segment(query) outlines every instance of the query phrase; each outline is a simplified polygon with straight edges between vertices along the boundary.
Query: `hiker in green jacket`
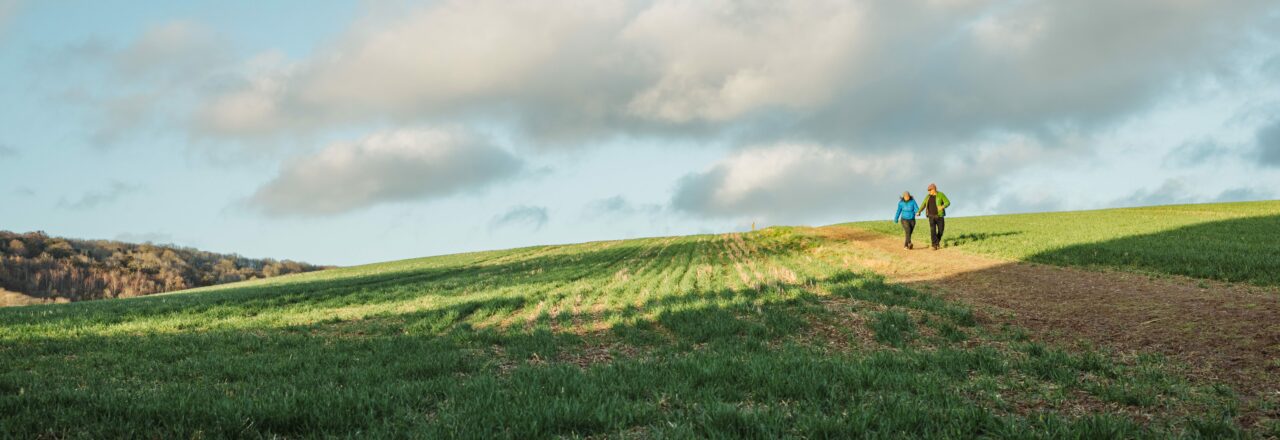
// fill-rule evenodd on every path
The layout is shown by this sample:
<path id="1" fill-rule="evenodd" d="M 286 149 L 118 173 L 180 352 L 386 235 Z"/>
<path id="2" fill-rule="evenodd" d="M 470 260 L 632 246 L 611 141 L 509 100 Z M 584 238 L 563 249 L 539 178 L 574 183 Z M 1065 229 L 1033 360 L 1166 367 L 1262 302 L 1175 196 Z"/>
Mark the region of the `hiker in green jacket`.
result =
<path id="1" fill-rule="evenodd" d="M 949 200 L 945 194 L 937 190 L 936 184 L 932 183 L 928 187 L 928 194 L 922 205 L 916 215 L 918 216 L 922 213 L 926 213 L 929 221 L 932 246 L 933 250 L 938 250 L 941 245 L 943 232 L 945 227 L 944 217 L 946 208 L 950 206 Z"/>

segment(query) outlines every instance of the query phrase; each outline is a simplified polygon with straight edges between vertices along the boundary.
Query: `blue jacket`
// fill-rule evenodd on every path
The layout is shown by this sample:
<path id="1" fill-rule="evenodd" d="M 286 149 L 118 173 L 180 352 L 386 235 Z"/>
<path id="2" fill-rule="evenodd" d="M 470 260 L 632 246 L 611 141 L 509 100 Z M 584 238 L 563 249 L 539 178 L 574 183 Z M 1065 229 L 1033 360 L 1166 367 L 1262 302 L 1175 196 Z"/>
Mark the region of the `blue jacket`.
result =
<path id="1" fill-rule="evenodd" d="M 914 196 L 911 200 L 907 201 L 899 199 L 898 207 L 893 220 L 896 224 L 900 218 L 906 220 L 913 220 L 919 210 L 918 204 Z"/>

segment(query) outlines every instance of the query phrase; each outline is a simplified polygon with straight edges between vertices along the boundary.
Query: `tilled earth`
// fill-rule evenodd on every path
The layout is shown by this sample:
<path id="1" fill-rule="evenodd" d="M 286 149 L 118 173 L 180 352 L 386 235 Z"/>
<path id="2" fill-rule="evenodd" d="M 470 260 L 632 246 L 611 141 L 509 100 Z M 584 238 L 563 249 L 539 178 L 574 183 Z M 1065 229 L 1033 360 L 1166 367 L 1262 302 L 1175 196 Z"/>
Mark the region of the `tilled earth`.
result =
<path id="1" fill-rule="evenodd" d="M 1085 344 L 1110 348 L 1120 353 L 1160 353 L 1187 366 L 1194 380 L 1231 385 L 1244 399 L 1242 423 L 1248 426 L 1262 419 L 1280 419 L 1276 405 L 1280 400 L 1280 294 L 1258 287 L 1167 276 L 1158 277 L 1115 271 L 1097 271 L 1001 260 L 952 249 L 930 250 L 926 245 L 905 251 L 899 238 L 847 226 L 819 227 L 818 234 L 847 243 L 855 257 L 845 263 L 867 267 L 893 280 L 974 305 L 987 319 L 1014 324 L 1034 332 L 1039 339 L 1066 345 Z"/>

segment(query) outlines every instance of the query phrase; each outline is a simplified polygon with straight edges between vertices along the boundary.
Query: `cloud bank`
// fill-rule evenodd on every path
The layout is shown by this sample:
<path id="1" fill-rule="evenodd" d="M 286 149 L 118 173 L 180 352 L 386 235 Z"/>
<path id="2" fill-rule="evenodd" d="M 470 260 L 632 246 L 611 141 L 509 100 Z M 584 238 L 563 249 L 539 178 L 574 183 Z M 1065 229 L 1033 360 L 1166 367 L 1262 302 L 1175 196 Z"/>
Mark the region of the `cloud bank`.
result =
<path id="1" fill-rule="evenodd" d="M 1012 137 L 992 145 L 966 146 L 955 152 L 936 154 L 920 154 L 909 151 L 891 152 L 855 152 L 813 144 L 782 143 L 742 149 L 703 171 L 686 175 L 677 185 L 671 204 L 675 210 L 700 217 L 727 218 L 750 218 L 772 222 L 803 222 L 826 218 L 847 218 L 849 214 L 868 215 L 892 211 L 895 198 L 904 190 L 921 195 L 927 183 L 934 182 L 955 201 L 957 213 L 972 212 L 992 202 L 1002 177 L 1032 162 L 1053 157 L 1051 150 L 1028 138 Z"/>
<path id="2" fill-rule="evenodd" d="M 725 159 L 704 172 L 687 175 L 679 183 L 671 203 L 674 209 L 701 216 L 726 218 L 764 216 L 770 213 L 785 213 L 789 216 L 819 215 L 847 211 L 853 207 L 874 206 L 878 195 L 888 204 L 895 189 L 889 181 L 893 171 L 911 167 L 911 158 L 904 155 L 876 158 L 865 158 L 843 151 L 823 148 L 818 146 L 788 144 L 744 150 Z"/>
<path id="3" fill-rule="evenodd" d="M 247 78 L 241 86 L 210 97 L 198 124 L 212 136 L 239 137 L 377 122 L 498 120 L 542 144 L 559 145 L 612 136 L 732 135 L 758 142 L 770 140 L 808 141 L 861 150 L 908 144 L 917 149 L 938 148 L 1003 132 L 1053 136 L 1066 131 L 1106 126 L 1149 106 L 1174 88 L 1219 74 L 1261 29 L 1273 2 L 1251 0 L 1232 2 L 1163 0 L 1048 2 L 964 1 L 845 2 L 564 0 L 529 2 L 455 0 L 434 3 L 400 14 L 367 17 L 320 55 Z"/>
<path id="4" fill-rule="evenodd" d="M 271 216 L 313 216 L 343 213 L 388 202 L 425 200 L 480 190 L 517 175 L 523 169 L 523 162 L 504 150 L 489 143 L 485 139 L 459 131 L 437 130 L 401 130 L 369 136 L 356 142 L 341 142 L 330 145 L 316 154 L 297 158 L 284 164 L 276 177 L 258 189 L 247 202 L 250 206 Z"/>
<path id="5" fill-rule="evenodd" d="M 1003 176 L 1066 151 L 1081 158 L 1098 152 L 1094 139 L 1210 82 L 1226 91 L 1250 75 L 1239 72 L 1280 39 L 1279 8 L 1273 1 L 1160 0 L 1043 2 L 906 0 L 902 1 L 446 0 L 422 5 L 375 4 L 340 35 L 301 58 L 268 50 L 248 59 L 230 60 L 228 43 L 199 23 L 174 21 L 153 28 L 105 57 L 117 76 L 156 82 L 187 91 L 186 99 L 158 101 L 158 93 L 123 92 L 95 101 L 104 111 L 103 139 L 146 126 L 160 110 L 182 120 L 192 139 L 253 146 L 300 144 L 336 133 L 376 133 L 361 141 L 329 145 L 320 153 L 284 161 L 277 176 L 254 193 L 247 205 L 271 216 L 317 216 L 348 212 L 384 203 L 424 200 L 477 191 L 520 174 L 524 161 L 486 141 L 447 130 L 393 130 L 397 127 L 479 127 L 515 140 L 513 150 L 522 154 L 605 145 L 620 138 L 728 146 L 728 156 L 678 181 L 668 207 L 644 208 L 707 218 L 761 217 L 779 221 L 807 222 L 869 204 L 932 180 L 967 193 L 959 197 L 988 208 L 1022 210 L 1058 207 L 1061 201 L 1020 196 L 1001 201 L 990 197 Z M 1164 156 L 1168 165 L 1188 168 L 1227 151 L 1209 138 Z M 1256 159 L 1261 165 L 1280 166 L 1280 123 L 1257 131 Z M 640 210 L 620 199 L 593 202 L 583 210 L 595 216 Z M 949 168 L 922 172 L 917 165 L 929 159 Z"/>

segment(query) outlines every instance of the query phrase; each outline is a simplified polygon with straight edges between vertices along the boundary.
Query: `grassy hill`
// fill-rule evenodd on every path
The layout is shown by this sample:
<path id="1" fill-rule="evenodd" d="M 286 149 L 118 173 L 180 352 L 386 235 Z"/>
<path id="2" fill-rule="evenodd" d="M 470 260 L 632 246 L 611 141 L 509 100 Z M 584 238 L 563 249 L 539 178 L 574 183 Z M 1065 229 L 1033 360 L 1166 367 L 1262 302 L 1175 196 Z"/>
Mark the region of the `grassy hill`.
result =
<path id="1" fill-rule="evenodd" d="M 1058 265 L 1124 270 L 1155 274 L 1171 274 L 1233 282 L 1246 282 L 1262 286 L 1280 286 L 1280 201 L 1163 206 L 1067 212 L 947 218 L 944 245 L 1004 258 Z M 849 224 L 891 235 L 902 235 L 901 228 L 889 220 Z M 928 244 L 928 224 L 921 218 L 916 230 L 916 242 Z"/>
<path id="2" fill-rule="evenodd" d="M 806 228 L 772 228 L 754 233 L 639 239 L 452 255 L 285 276 L 142 298 L 0 309 L 0 431 L 21 438 L 348 436 L 375 437 L 840 437 L 1116 437 L 1155 438 L 1240 435 L 1234 393 L 1229 387 L 1185 381 L 1177 366 L 1157 356 L 1049 346 L 1029 338 L 1025 331 L 979 318 L 966 306 L 895 284 L 857 266 L 845 244 Z M 1038 225 L 1013 216 L 953 220 L 953 236 L 975 251 L 1027 257 L 1059 250 L 1073 238 L 1030 251 Z M 1133 225 L 1125 233 L 1155 233 L 1198 223 L 1190 221 L 1157 231 Z M 1248 205 L 1265 217 L 1275 204 Z M 1096 232 L 1089 240 L 1123 239 Z M 1077 214 L 1107 220 L 1106 212 Z M 1075 223 L 1060 230 L 1090 230 Z"/>

